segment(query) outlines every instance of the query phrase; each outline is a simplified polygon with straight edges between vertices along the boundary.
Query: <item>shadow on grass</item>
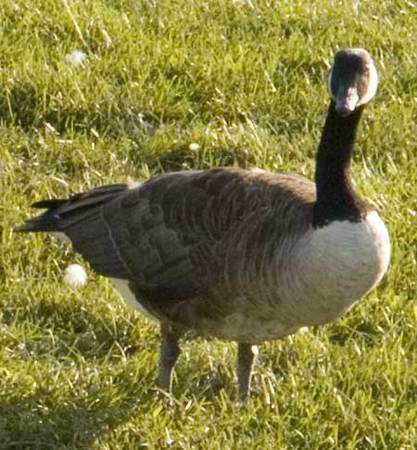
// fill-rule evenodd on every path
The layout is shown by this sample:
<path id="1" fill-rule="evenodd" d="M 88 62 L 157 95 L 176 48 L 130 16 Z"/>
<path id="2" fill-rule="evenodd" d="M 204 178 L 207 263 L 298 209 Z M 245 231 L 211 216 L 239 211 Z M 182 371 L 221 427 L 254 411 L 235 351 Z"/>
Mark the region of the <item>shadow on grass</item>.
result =
<path id="1" fill-rule="evenodd" d="M 235 396 L 233 382 L 223 369 L 211 374 L 197 374 L 189 386 L 177 382 L 174 390 L 176 394 L 172 397 L 158 390 L 155 383 L 151 389 L 143 389 L 144 386 L 152 386 L 153 370 L 144 375 L 143 386 L 139 385 L 138 377 L 130 378 L 132 372 L 127 366 L 123 373 L 119 373 L 113 381 L 111 394 L 104 394 L 98 389 L 91 393 L 64 397 L 57 401 L 43 391 L 24 398 L 0 402 L 0 449 L 53 449 L 57 448 L 80 449 L 92 448 L 97 442 L 106 442 L 106 435 L 110 440 L 113 432 L 119 427 L 134 421 L 135 416 L 148 415 L 159 409 L 166 410 L 169 415 L 176 415 L 193 398 L 204 404 L 217 402 L 223 390 L 226 397 L 233 400 Z M 140 427 L 135 426 L 135 438 L 138 448 L 141 448 Z M 154 426 L 158 426 L 156 422 L 150 419 Z M 144 449 L 146 437 L 143 436 Z"/>
<path id="2" fill-rule="evenodd" d="M 43 127 L 47 121 L 58 133 L 64 133 L 68 130 L 84 132 L 93 129 L 101 135 L 127 136 L 135 140 L 140 139 L 141 135 L 151 134 L 159 127 L 159 119 L 153 114 L 135 106 L 123 104 L 123 98 L 119 104 L 103 105 L 101 109 L 90 105 L 90 107 L 60 105 L 60 107 L 52 107 L 48 104 L 53 102 L 54 93 L 44 96 L 37 89 L 35 84 L 27 81 L 16 83 L 9 89 L 0 89 L 0 121 L 9 126 L 18 126 L 25 131 L 35 128 Z"/>
<path id="3" fill-rule="evenodd" d="M 252 154 L 243 146 L 219 146 L 210 148 L 205 150 L 211 154 L 208 160 L 203 149 L 196 152 L 189 149 L 190 142 L 185 138 L 183 142 L 165 150 L 164 152 L 152 153 L 145 155 L 141 153 L 137 148 L 133 148 L 129 153 L 129 160 L 138 166 L 141 162 L 145 162 L 149 167 L 153 169 L 157 168 L 157 171 L 162 173 L 189 170 L 207 170 L 213 167 L 234 167 L 247 168 L 256 166 L 256 155 Z"/>
<path id="4" fill-rule="evenodd" d="M 112 398 L 103 399 L 99 397 L 73 398 L 67 398 L 58 404 L 51 404 L 45 394 L 36 395 L 11 402 L 0 402 L 0 449 L 22 449 L 26 448 L 35 449 L 66 448 L 89 448 L 99 438 L 129 420 L 137 408 L 137 402 L 123 393 Z"/>
<path id="5" fill-rule="evenodd" d="M 39 104 L 35 86 L 27 81 L 14 86 L 8 91 L 0 90 L 0 121 L 1 121 L 8 125 L 13 124 L 20 126 L 25 130 L 35 124 Z"/>

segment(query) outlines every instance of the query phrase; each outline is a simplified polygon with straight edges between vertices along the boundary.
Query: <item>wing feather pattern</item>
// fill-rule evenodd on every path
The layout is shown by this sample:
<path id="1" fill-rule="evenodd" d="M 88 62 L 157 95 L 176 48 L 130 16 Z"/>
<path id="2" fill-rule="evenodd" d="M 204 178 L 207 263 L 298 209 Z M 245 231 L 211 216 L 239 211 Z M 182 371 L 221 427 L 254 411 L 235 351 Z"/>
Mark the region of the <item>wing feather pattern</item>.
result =
<path id="1" fill-rule="evenodd" d="M 294 233 L 303 221 L 302 215 L 309 215 L 315 196 L 314 185 L 301 177 L 268 174 L 232 169 L 214 169 L 209 171 L 172 173 L 156 177 L 131 189 L 126 185 L 107 186 L 74 196 L 66 201 L 58 200 L 38 202 L 35 206 L 49 208 L 44 214 L 28 221 L 20 231 L 63 231 L 71 240 L 75 250 L 83 255 L 97 272 L 108 277 L 126 279 L 139 297 L 144 296 L 146 302 L 159 305 L 191 303 L 203 297 L 214 303 L 217 297 L 238 295 L 235 290 L 248 289 L 255 278 L 262 277 L 280 244 L 280 237 Z"/>

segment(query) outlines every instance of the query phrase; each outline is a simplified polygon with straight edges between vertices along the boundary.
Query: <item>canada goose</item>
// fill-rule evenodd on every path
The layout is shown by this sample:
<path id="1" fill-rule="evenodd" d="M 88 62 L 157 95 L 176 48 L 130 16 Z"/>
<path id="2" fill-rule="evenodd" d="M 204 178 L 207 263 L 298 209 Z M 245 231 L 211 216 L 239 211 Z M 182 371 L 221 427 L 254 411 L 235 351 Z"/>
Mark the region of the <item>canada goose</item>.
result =
<path id="1" fill-rule="evenodd" d="M 161 322 L 160 387 L 171 390 L 171 372 L 180 353 L 179 340 L 189 329 L 202 336 L 212 336 L 238 342 L 238 365 L 237 370 L 240 399 L 245 400 L 249 390 L 251 373 L 258 343 L 286 336 L 305 326 L 324 324 L 333 321 L 380 281 L 387 269 L 390 257 L 390 244 L 388 232 L 380 217 L 354 190 L 349 167 L 358 125 L 364 106 L 376 93 L 377 73 L 370 55 L 364 49 L 348 49 L 337 52 L 327 81 L 331 100 L 317 155 L 315 183 L 300 176 L 230 168 L 168 173 L 134 185 L 120 184 L 100 187 L 65 199 L 46 200 L 35 203 L 34 207 L 48 209 L 43 214 L 27 221 L 18 231 L 63 233 L 98 273 L 111 278 L 125 301 Z"/>

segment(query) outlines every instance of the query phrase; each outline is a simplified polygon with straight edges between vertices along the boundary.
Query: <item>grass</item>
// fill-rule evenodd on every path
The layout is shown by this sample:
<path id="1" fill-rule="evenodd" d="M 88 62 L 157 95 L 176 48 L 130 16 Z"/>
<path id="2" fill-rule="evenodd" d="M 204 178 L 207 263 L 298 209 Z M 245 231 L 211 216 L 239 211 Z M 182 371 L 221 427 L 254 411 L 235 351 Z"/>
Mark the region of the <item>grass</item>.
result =
<path id="1" fill-rule="evenodd" d="M 417 35 L 416 6 L 410 1 L 295 1 L 241 0 L 139 1 L 3 0 L 0 9 L 0 306 L 0 449 L 228 448 L 327 449 L 414 449 L 417 441 L 417 366 L 415 346 L 417 337 L 416 202 L 417 171 L 416 74 Z M 157 326 L 123 305 L 106 280 L 89 271 L 90 283 L 76 291 L 61 283 L 65 266 L 82 260 L 47 236 L 15 234 L 12 229 L 32 213 L 28 205 L 39 199 L 64 195 L 105 183 L 144 178 L 163 171 L 229 165 L 252 166 L 313 176 L 314 155 L 327 107 L 326 64 L 336 49 L 347 46 L 367 47 L 376 60 L 381 80 L 377 97 L 365 112 L 352 170 L 360 191 L 374 202 L 390 229 L 393 246 L 391 268 L 383 283 L 334 324 L 262 346 L 251 400 L 245 411 L 237 407 L 234 374 L 236 346 L 215 340 L 187 342 L 176 372 L 175 396 L 168 400 L 155 385 L 159 342 Z M 87 59 L 82 66 L 71 66 L 64 57 L 77 49 L 86 53 Z M 198 143 L 201 149 L 189 150 L 190 143 Z"/>

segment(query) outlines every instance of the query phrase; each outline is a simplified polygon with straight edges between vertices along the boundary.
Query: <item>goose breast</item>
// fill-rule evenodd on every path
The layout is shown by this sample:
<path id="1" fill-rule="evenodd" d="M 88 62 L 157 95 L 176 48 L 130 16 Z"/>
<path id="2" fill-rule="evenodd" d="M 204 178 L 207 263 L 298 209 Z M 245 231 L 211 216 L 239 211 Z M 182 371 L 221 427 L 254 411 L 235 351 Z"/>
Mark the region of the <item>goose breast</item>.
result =
<path id="1" fill-rule="evenodd" d="M 386 227 L 376 211 L 370 211 L 361 222 L 335 221 L 326 226 L 310 231 L 298 243 L 296 262 L 295 263 L 299 289 L 298 290 L 299 315 L 305 317 L 306 325 L 316 325 L 326 323 L 334 320 L 371 289 L 380 281 L 387 270 L 389 263 L 391 249 L 389 235 Z"/>

